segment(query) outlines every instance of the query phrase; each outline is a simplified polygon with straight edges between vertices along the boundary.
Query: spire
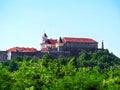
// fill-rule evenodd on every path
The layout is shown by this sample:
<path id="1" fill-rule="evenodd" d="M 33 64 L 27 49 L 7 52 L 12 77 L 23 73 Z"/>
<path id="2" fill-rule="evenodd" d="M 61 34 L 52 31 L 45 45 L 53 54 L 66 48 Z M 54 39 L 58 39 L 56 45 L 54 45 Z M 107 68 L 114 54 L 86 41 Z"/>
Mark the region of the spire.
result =
<path id="1" fill-rule="evenodd" d="M 63 43 L 61 36 L 59 39 L 59 43 Z"/>
<path id="2" fill-rule="evenodd" d="M 102 39 L 102 49 L 104 49 L 104 43 Z"/>
<path id="3" fill-rule="evenodd" d="M 44 35 L 44 37 L 48 37 L 46 33 L 44 33 L 43 37 Z"/>

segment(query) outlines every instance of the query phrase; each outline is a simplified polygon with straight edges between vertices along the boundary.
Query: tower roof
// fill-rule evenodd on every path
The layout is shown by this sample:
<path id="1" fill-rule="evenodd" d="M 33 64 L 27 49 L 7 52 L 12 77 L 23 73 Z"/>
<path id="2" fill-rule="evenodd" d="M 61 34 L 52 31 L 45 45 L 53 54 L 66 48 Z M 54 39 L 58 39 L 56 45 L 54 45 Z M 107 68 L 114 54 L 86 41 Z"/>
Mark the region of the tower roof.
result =
<path id="1" fill-rule="evenodd" d="M 46 33 L 44 33 L 43 37 L 48 37 Z"/>
<path id="2" fill-rule="evenodd" d="M 63 43 L 61 36 L 59 39 L 59 43 Z"/>
<path id="3" fill-rule="evenodd" d="M 46 43 L 49 44 L 56 44 L 57 43 L 57 39 L 47 39 Z"/>

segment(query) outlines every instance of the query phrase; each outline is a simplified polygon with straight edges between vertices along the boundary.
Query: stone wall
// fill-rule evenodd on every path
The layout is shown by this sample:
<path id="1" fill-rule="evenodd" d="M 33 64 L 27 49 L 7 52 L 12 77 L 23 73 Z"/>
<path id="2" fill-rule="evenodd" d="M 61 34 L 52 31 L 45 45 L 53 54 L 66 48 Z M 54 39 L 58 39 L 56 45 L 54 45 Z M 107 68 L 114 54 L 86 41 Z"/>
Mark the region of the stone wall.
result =
<path id="1" fill-rule="evenodd" d="M 5 51 L 0 51 L 0 62 L 3 62 L 7 60 L 7 52 Z"/>
<path id="2" fill-rule="evenodd" d="M 65 45 L 58 48 L 52 50 L 52 49 L 48 51 L 46 51 L 40 52 L 42 51 L 34 52 L 12 52 L 12 53 L 4 51 L 0 51 L 0 61 L 3 62 L 3 61 L 10 60 L 18 56 L 23 56 L 21 57 L 27 56 L 31 56 L 31 57 L 35 56 L 39 58 L 42 58 L 45 54 L 49 54 L 53 59 L 58 58 L 60 56 L 70 57 L 71 56 L 79 56 L 79 53 L 83 50 L 90 51 L 94 51 L 98 49 L 98 44 L 96 43 L 66 43 Z"/>
<path id="3" fill-rule="evenodd" d="M 95 43 L 83 43 L 79 42 L 81 43 L 77 42 L 79 43 L 75 42 L 69 42 L 65 44 L 66 47 L 70 47 L 79 48 L 98 48 L 98 43 L 97 42 Z"/>
<path id="4" fill-rule="evenodd" d="M 40 57 L 40 52 L 12 52 L 11 55 L 11 59 L 15 58 L 16 56 L 20 56 L 24 57 L 25 56 L 29 56 L 34 57 L 32 56 Z"/>
<path id="5" fill-rule="evenodd" d="M 31 56 L 31 57 L 35 56 L 39 58 L 41 58 L 46 54 L 48 54 L 54 59 L 60 56 L 70 57 L 70 53 L 68 52 L 58 52 L 54 51 L 50 51 L 48 52 L 13 52 L 11 56 L 11 59 L 16 57 L 17 56 L 23 56 L 21 57 L 26 56 Z"/>
<path id="6" fill-rule="evenodd" d="M 52 51 L 48 53 L 53 59 L 58 58 L 60 56 L 70 57 L 70 52 L 65 52 L 63 51 L 57 52 Z"/>
<path id="7" fill-rule="evenodd" d="M 28 56 L 35 57 L 33 56 L 40 58 L 42 58 L 45 54 L 49 54 L 53 59 L 58 58 L 60 56 L 70 57 L 70 52 L 66 52 L 62 51 L 59 52 L 55 51 L 41 52 L 40 51 L 38 52 L 10 52 L 12 53 L 4 51 L 0 51 L 0 61 L 3 62 L 7 60 L 10 60 L 18 56 L 23 56 L 21 57 Z"/>
<path id="8" fill-rule="evenodd" d="M 98 43 L 73 43 L 69 42 L 65 44 L 64 47 L 64 51 L 79 51 L 79 53 L 82 49 L 85 50 L 94 50 L 98 49 Z"/>

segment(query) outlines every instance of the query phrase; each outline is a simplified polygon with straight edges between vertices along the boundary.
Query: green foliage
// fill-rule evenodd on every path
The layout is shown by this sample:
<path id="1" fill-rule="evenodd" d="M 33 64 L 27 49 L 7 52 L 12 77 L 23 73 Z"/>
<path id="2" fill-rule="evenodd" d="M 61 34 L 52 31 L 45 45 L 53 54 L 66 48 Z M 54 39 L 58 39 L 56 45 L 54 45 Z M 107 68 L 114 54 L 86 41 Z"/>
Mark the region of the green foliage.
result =
<path id="1" fill-rule="evenodd" d="M 17 57 L 12 60 L 6 62 L 0 63 L 0 90 L 119 90 L 120 88 L 120 59 L 113 54 L 111 52 L 110 54 L 108 50 L 99 50 L 95 52 L 89 52 L 83 51 L 79 57 L 72 57 L 68 58 L 61 56 L 58 58 L 54 60 L 53 60 L 51 56 L 47 54 L 43 56 L 42 60 L 35 57 L 27 57 L 29 56 L 21 57 Z"/>
<path id="2" fill-rule="evenodd" d="M 17 63 L 17 61 L 13 60 L 9 60 L 11 61 L 7 61 L 3 63 L 3 67 L 7 67 L 10 72 L 12 72 L 18 70 L 18 66 L 19 67 Z"/>

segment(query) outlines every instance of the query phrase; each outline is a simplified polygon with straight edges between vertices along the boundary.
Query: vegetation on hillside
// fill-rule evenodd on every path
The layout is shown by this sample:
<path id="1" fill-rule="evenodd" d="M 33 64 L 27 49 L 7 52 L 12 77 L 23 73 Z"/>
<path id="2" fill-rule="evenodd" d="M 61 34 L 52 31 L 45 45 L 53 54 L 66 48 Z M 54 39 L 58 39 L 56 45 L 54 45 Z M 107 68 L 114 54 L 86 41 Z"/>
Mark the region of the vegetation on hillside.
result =
<path id="1" fill-rule="evenodd" d="M 71 57 L 67 58 L 63 57 L 62 56 L 56 59 L 52 60 L 52 58 L 47 54 L 41 59 L 34 57 L 27 57 L 29 56 L 21 57 L 17 57 L 12 60 L 1 63 L 0 64 L 0 90 L 119 90 L 120 88 L 120 59 L 113 54 L 111 52 L 110 54 L 108 50 L 99 50 L 95 52 L 94 53 L 90 52 L 83 51 L 79 57 Z"/>

